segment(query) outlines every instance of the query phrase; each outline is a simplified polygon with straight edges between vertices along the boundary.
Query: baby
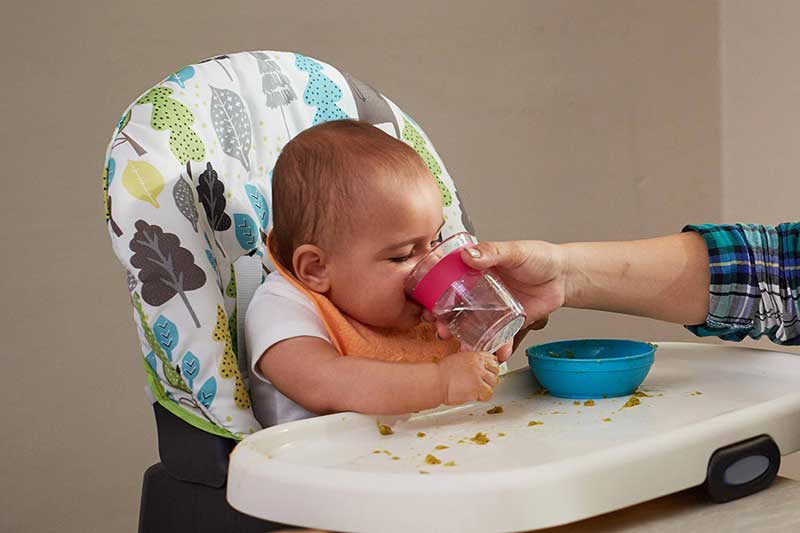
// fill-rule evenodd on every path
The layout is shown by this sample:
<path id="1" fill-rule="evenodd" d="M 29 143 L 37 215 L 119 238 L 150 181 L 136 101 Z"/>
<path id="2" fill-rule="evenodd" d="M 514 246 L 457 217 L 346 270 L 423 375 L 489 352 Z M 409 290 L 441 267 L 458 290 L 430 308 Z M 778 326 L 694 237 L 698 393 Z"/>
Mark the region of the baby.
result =
<path id="1" fill-rule="evenodd" d="M 270 274 L 254 296 L 247 313 L 245 327 L 252 374 L 251 389 L 257 418 L 264 427 L 321 414 L 344 411 L 380 414 L 401 414 L 435 407 L 490 399 L 498 380 L 498 361 L 494 355 L 483 352 L 460 352 L 457 342 L 438 338 L 433 327 L 420 321 L 423 308 L 404 293 L 404 281 L 419 260 L 439 241 L 443 220 L 441 193 L 422 159 L 412 148 L 368 123 L 349 120 L 322 123 L 297 135 L 283 149 L 273 170 L 273 229 L 268 239 L 268 248 L 278 271 Z"/>

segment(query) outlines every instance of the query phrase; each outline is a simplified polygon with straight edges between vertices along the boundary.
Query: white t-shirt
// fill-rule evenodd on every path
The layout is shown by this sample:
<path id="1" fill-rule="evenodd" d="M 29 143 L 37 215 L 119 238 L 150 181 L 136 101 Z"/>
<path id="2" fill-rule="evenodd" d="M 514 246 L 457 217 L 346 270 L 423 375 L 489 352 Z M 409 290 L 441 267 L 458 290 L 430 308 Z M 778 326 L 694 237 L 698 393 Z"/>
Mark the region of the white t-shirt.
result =
<path id="1" fill-rule="evenodd" d="M 251 373 L 250 390 L 255 416 L 262 426 L 266 427 L 295 420 L 316 416 L 280 393 L 259 370 L 258 362 L 266 350 L 280 341 L 301 336 L 317 337 L 330 342 L 330 338 L 313 302 L 278 272 L 272 272 L 256 291 L 247 309 L 245 323 L 245 332 L 249 366 Z"/>

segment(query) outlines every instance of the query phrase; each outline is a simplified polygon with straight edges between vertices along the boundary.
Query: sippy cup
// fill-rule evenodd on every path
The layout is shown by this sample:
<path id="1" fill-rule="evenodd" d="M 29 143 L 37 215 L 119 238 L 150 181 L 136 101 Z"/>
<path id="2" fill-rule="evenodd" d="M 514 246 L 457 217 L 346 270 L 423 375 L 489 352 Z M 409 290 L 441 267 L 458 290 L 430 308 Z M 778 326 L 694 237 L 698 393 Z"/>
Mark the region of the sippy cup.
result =
<path id="1" fill-rule="evenodd" d="M 438 320 L 442 321 L 459 341 L 470 351 L 485 351 L 493 353 L 513 338 L 523 325 L 525 318 L 523 308 L 502 283 L 491 271 L 480 271 L 470 268 L 460 259 L 461 248 L 477 244 L 477 239 L 469 233 L 462 232 L 453 235 L 439 244 L 425 255 L 410 273 L 405 284 L 406 292 L 434 314 Z"/>

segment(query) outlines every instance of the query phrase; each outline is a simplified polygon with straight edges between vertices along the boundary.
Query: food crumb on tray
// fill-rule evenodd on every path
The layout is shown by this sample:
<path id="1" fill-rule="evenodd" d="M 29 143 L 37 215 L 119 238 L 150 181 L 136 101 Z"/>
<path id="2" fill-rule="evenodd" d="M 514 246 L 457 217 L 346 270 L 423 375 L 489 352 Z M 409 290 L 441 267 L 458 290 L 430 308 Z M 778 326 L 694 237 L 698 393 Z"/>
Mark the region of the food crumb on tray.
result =
<path id="1" fill-rule="evenodd" d="M 484 445 L 491 441 L 490 440 L 486 434 L 481 432 L 477 432 L 474 436 L 469 439 L 471 441 L 476 444 L 480 445 Z"/>
<path id="2" fill-rule="evenodd" d="M 425 458 L 424 462 L 427 464 L 434 465 L 441 464 L 441 460 L 440 460 L 433 455 L 432 454 L 428 454 Z"/>
<path id="3" fill-rule="evenodd" d="M 638 397 L 634 396 L 631 396 L 628 400 L 622 407 L 622 409 L 627 408 L 633 407 L 638 405 L 641 403 Z"/>

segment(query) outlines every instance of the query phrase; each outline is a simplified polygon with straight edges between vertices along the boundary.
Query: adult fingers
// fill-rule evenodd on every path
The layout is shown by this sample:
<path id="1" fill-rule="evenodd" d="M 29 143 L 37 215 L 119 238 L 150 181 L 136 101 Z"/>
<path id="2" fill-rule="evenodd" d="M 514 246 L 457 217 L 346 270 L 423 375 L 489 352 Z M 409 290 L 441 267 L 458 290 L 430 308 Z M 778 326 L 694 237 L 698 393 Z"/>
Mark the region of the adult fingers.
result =
<path id="1" fill-rule="evenodd" d="M 463 249 L 461 253 L 462 260 L 469 266 L 476 269 L 483 270 L 497 266 L 507 268 L 515 268 L 522 264 L 527 258 L 527 252 L 522 241 L 511 241 L 499 242 L 483 241 L 474 246 Z"/>
<path id="2" fill-rule="evenodd" d="M 510 358 L 513 352 L 513 347 L 511 341 L 502 346 L 495 354 L 497 359 L 500 363 L 504 362 Z"/>

